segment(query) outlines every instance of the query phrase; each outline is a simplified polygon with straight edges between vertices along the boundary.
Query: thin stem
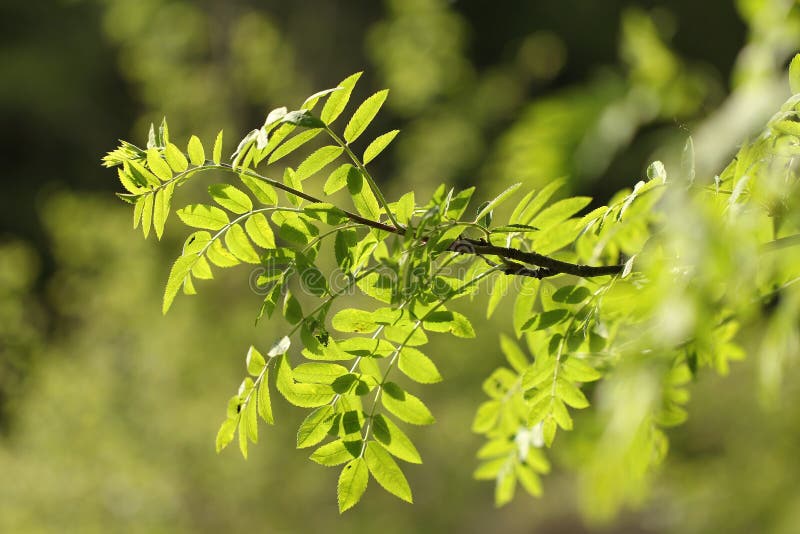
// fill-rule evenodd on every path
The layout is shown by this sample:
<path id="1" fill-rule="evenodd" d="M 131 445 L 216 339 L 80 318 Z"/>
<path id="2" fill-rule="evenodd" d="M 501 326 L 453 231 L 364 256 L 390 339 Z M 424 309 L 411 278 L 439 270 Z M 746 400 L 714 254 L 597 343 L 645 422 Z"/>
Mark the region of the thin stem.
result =
<path id="1" fill-rule="evenodd" d="M 385 198 L 381 190 L 359 158 L 353 153 L 348 144 L 344 142 L 341 138 L 326 125 L 325 130 L 332 139 L 344 149 L 347 154 L 361 172 L 384 210 L 391 224 L 397 229 L 401 228 L 391 211 Z"/>

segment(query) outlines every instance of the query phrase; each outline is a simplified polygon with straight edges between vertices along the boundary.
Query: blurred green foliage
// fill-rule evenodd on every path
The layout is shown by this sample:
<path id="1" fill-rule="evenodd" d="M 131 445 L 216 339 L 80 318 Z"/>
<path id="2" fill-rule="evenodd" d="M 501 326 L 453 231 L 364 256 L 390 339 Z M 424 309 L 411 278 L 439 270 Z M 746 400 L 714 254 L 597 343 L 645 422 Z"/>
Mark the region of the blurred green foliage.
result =
<path id="1" fill-rule="evenodd" d="M 566 174 L 574 191 L 606 197 L 621 184 L 635 183 L 652 157 L 671 159 L 689 132 L 696 132 L 698 165 L 717 173 L 742 140 L 756 132 L 785 97 L 784 63 L 800 45 L 800 12 L 792 0 L 744 0 L 737 2 L 644 2 L 624 11 L 620 1 L 594 6 L 576 0 L 547 6 L 518 1 L 504 6 L 432 0 L 376 2 L 290 2 L 128 0 L 28 2 L 9 0 L 0 5 L 0 110 L 5 169 L 0 256 L 0 466 L 6 481 L 0 488 L 0 532 L 180 532 L 333 530 L 402 532 L 425 531 L 583 532 L 595 528 L 584 525 L 574 478 L 558 469 L 590 461 L 579 432 L 557 456 L 542 500 L 520 499 L 500 511 L 491 506 L 491 489 L 468 478 L 479 439 L 467 433 L 483 379 L 501 359 L 492 331 L 508 331 L 510 316 L 504 309 L 480 327 L 478 341 L 433 341 L 446 382 L 435 388 L 429 403 L 439 416 L 436 435 L 418 435 L 427 469 L 409 470 L 417 498 L 413 511 L 388 496 L 372 493 L 354 514 L 339 518 L 329 482 L 300 452 L 287 454 L 292 425 L 276 427 L 245 463 L 232 451 L 217 457 L 212 448 L 221 404 L 242 374 L 241 354 L 251 342 L 268 345 L 277 334 L 268 323 L 250 327 L 260 298 L 250 294 L 241 276 L 225 277 L 198 298 L 162 319 L 157 316 L 172 241 L 158 251 L 131 236 L 129 214 L 105 195 L 87 199 L 86 191 L 118 188 L 96 162 L 122 131 L 144 132 L 144 125 L 168 113 L 174 130 L 213 134 L 212 127 L 241 133 L 259 124 L 265 111 L 365 67 L 367 85 L 392 87 L 392 109 L 383 126 L 403 128 L 390 157 L 377 168 L 390 192 L 428 191 L 441 182 L 498 189 L 521 178 L 532 187 Z M 732 363 L 729 378 L 701 375 L 692 386 L 689 423 L 670 432 L 672 452 L 643 505 L 598 530 L 612 532 L 795 532 L 800 505 L 795 468 L 800 432 L 796 365 L 784 367 L 781 395 L 770 394 L 757 377 L 771 376 L 754 359 Z M 705 151 L 703 131 L 732 137 Z M 282 407 L 276 415 L 299 422 L 302 413 Z M 230 340 L 242 340 L 242 350 L 229 353 Z M 475 391 L 472 403 L 460 392 Z"/>

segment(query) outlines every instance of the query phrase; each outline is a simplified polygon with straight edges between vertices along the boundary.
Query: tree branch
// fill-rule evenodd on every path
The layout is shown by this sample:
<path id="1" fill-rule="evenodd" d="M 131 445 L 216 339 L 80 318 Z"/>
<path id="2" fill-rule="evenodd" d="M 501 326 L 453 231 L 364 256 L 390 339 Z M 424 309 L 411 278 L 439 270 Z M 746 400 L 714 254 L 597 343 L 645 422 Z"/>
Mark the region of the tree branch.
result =
<path id="1" fill-rule="evenodd" d="M 534 252 L 526 252 L 516 249 L 493 245 L 483 239 L 460 238 L 453 241 L 449 248 L 451 251 L 470 254 L 492 255 L 500 257 L 506 260 L 516 260 L 514 261 L 506 261 L 506 274 L 512 274 L 542 278 L 559 274 L 569 274 L 583 278 L 618 274 L 622 272 L 625 265 L 591 266 L 566 262 L 559 260 Z M 521 263 L 536 266 L 536 270 L 526 267 Z"/>
<path id="2" fill-rule="evenodd" d="M 512 248 L 496 246 L 483 239 L 458 238 L 451 243 L 447 250 L 455 252 L 480 256 L 487 255 L 497 256 L 503 259 L 504 266 L 502 272 L 509 275 L 543 278 L 560 274 L 568 274 L 584 278 L 617 274 L 623 271 L 624 265 L 590 266 L 565 262 L 534 252 L 526 252 Z M 277 188 L 314 203 L 323 203 L 324 201 L 279 182 L 266 177 L 248 169 L 234 169 L 225 163 L 214 167 L 244 174 L 264 181 Z M 371 220 L 352 212 L 343 210 L 344 215 L 353 222 L 401 236 L 406 235 L 406 228 Z M 525 264 L 535 266 L 529 268 Z"/>

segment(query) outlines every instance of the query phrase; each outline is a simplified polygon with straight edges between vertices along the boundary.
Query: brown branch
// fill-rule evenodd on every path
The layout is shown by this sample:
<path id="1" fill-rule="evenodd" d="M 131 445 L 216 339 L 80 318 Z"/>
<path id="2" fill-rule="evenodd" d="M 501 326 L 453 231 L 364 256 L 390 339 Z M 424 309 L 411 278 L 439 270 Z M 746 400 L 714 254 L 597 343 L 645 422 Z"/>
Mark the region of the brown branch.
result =
<path id="1" fill-rule="evenodd" d="M 462 253 L 498 256 L 507 260 L 516 260 L 511 262 L 507 261 L 505 273 L 542 278 L 559 274 L 569 274 L 583 278 L 619 274 L 624 269 L 624 265 L 591 266 L 566 262 L 559 260 L 534 252 L 526 252 L 512 248 L 493 245 L 483 239 L 459 238 L 450 245 L 449 250 Z M 536 269 L 526 268 L 522 263 L 535 266 Z"/>
<path id="2" fill-rule="evenodd" d="M 568 274 L 584 278 L 617 274 L 622 272 L 624 265 L 590 266 L 565 262 L 534 252 L 526 252 L 516 249 L 492 245 L 484 239 L 459 238 L 453 241 L 447 249 L 451 251 L 479 256 L 488 255 L 498 256 L 504 260 L 504 274 L 540 278 L 564 274 Z M 217 166 L 239 172 L 264 181 L 279 189 L 314 203 L 322 203 L 322 200 L 277 181 L 246 169 L 234 170 L 228 164 Z M 406 234 L 406 228 L 391 225 L 365 218 L 355 213 L 343 210 L 346 217 L 353 222 L 401 236 Z"/>

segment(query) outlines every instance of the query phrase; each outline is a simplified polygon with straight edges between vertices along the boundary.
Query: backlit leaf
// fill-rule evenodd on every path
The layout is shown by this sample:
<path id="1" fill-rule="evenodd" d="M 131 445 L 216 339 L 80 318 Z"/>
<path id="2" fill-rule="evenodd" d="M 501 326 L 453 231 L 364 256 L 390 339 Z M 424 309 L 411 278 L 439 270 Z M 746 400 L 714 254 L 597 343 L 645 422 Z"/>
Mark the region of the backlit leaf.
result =
<path id="1" fill-rule="evenodd" d="M 344 138 L 347 143 L 351 143 L 357 139 L 366 129 L 372 121 L 385 101 L 388 95 L 389 90 L 383 90 L 374 94 L 365 100 L 357 109 L 346 126 L 344 133 Z"/>
<path id="2" fill-rule="evenodd" d="M 399 130 L 392 130 L 374 139 L 367 147 L 364 152 L 362 159 L 364 166 L 377 157 L 393 140 L 399 132 Z"/>
<path id="3" fill-rule="evenodd" d="M 413 502 L 411 490 L 405 477 L 400 468 L 388 453 L 375 441 L 371 441 L 367 444 L 364 457 L 370 473 L 380 485 L 390 493 L 409 503 Z"/>
<path id="4" fill-rule="evenodd" d="M 345 466 L 341 473 L 338 481 L 337 490 L 339 512 L 342 513 L 355 505 L 361 498 L 367 487 L 369 477 L 368 468 L 364 459 L 360 457 L 352 460 Z"/>
<path id="5" fill-rule="evenodd" d="M 205 152 L 202 144 L 198 136 L 192 135 L 189 140 L 187 149 L 191 163 L 196 166 L 202 166 L 205 162 Z"/>

